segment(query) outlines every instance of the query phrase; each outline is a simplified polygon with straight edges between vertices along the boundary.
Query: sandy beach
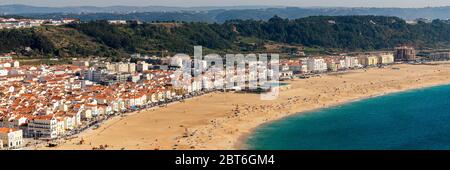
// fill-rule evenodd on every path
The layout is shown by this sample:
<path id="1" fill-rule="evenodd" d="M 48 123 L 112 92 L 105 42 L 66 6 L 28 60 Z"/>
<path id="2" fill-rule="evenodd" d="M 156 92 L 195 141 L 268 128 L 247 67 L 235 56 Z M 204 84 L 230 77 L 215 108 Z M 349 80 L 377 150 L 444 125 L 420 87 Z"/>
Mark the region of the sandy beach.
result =
<path id="1" fill-rule="evenodd" d="M 262 124 L 291 115 L 315 109 L 337 105 L 342 103 L 364 98 L 411 89 L 450 83 L 450 65 L 441 63 L 436 65 L 395 65 L 384 68 L 375 68 L 356 70 L 340 73 L 329 74 L 307 79 L 298 79 L 286 82 L 292 85 L 290 89 L 281 91 L 278 99 L 271 101 L 263 101 L 258 94 L 246 94 L 230 92 L 215 92 L 181 102 L 171 104 L 166 107 L 155 108 L 130 114 L 124 117 L 115 117 L 102 124 L 98 129 L 85 131 L 73 139 L 68 140 L 54 148 L 41 147 L 35 149 L 85 149 L 89 150 L 95 147 L 107 145 L 106 149 L 168 150 L 177 149 L 241 149 L 246 147 L 241 142 L 255 128 Z M 85 140 L 83 144 L 78 144 L 81 139 Z"/>

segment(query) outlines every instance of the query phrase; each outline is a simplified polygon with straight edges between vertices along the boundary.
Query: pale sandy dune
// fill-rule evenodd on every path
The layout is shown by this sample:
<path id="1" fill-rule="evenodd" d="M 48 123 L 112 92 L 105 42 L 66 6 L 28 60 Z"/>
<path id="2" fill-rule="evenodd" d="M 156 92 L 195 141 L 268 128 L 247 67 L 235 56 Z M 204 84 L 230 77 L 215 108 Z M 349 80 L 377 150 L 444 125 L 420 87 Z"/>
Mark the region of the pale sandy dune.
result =
<path id="1" fill-rule="evenodd" d="M 107 144 L 109 149 L 145 149 L 149 150 L 158 149 L 238 149 L 245 146 L 240 145 L 242 139 L 254 128 L 263 123 L 300 112 L 338 104 L 362 98 L 403 90 L 441 84 L 450 83 L 450 65 L 397 65 L 381 69 L 377 68 L 362 70 L 357 70 L 344 73 L 291 81 L 291 89 L 281 91 L 279 98 L 273 101 L 261 101 L 258 94 L 219 93 L 209 94 L 189 100 L 183 103 L 174 103 L 165 108 L 159 108 L 152 110 L 144 111 L 124 117 L 117 117 L 104 123 L 99 129 L 86 131 L 74 139 L 51 149 L 89 149 Z M 82 138 L 86 141 L 83 145 L 75 144 Z M 49 149 L 51 148 L 37 148 L 41 149 Z M 394 67 L 401 69 L 392 69 Z"/>

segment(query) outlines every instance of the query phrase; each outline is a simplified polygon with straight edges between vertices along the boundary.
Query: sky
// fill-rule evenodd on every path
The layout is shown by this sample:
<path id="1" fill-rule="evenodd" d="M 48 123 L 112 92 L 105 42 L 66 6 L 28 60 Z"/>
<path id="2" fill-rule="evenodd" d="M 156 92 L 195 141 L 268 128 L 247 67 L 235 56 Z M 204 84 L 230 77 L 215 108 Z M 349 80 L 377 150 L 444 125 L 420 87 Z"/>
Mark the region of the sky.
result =
<path id="1" fill-rule="evenodd" d="M 70 6 L 81 6 L 85 5 L 94 6 L 112 6 L 116 5 L 139 6 L 172 6 L 181 7 L 204 6 L 234 6 L 253 5 L 276 6 L 291 6 L 310 7 L 314 6 L 331 7 L 406 7 L 404 8 L 418 7 L 450 6 L 450 0 L 0 0 L 0 5 L 13 4 L 23 4 L 37 6 L 49 6 L 53 7 Z"/>

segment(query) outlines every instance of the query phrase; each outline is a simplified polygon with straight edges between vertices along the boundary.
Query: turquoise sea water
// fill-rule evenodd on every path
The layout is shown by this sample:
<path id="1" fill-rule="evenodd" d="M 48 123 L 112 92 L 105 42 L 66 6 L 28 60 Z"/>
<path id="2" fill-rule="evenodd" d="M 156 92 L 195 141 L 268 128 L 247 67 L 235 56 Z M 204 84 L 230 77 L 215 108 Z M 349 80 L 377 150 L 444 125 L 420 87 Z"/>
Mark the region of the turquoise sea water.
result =
<path id="1" fill-rule="evenodd" d="M 248 149 L 310 150 L 413 150 L 421 150 L 450 149 L 450 85 L 445 85 L 392 94 L 363 100 L 292 116 L 273 122 L 263 125 L 255 130 L 253 134 L 249 136 L 246 142 Z"/>

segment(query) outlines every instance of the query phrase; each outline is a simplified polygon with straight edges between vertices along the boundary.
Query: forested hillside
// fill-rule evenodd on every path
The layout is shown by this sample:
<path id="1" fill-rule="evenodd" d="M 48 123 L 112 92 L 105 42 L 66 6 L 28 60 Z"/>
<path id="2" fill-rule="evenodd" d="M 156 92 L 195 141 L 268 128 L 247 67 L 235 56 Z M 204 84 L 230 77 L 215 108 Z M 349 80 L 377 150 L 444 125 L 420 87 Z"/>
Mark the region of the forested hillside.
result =
<path id="1" fill-rule="evenodd" d="M 267 21 L 243 20 L 233 20 L 220 24 L 212 24 L 199 22 L 181 23 L 149 23 L 141 24 L 133 23 L 122 25 L 112 25 L 104 21 L 93 21 L 84 23 L 67 25 L 63 27 L 45 27 L 15 30 L 0 30 L 0 52 L 15 51 L 22 51 L 27 47 L 31 48 L 34 54 L 65 56 L 80 56 L 93 55 L 114 57 L 121 56 L 137 52 L 142 53 L 149 53 L 157 51 L 163 51 L 188 53 L 193 52 L 193 45 L 201 45 L 208 50 L 227 52 L 251 51 L 255 50 L 260 51 L 265 51 L 264 43 L 279 43 L 310 47 L 337 49 L 344 51 L 390 49 L 400 44 L 408 44 L 420 48 L 450 48 L 450 25 L 447 21 L 435 20 L 431 23 L 420 22 L 412 25 L 397 17 L 367 16 L 322 16 L 310 17 L 292 20 L 284 19 L 276 16 Z"/>

